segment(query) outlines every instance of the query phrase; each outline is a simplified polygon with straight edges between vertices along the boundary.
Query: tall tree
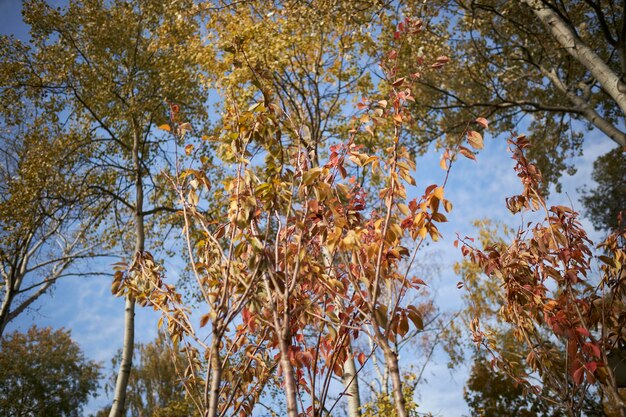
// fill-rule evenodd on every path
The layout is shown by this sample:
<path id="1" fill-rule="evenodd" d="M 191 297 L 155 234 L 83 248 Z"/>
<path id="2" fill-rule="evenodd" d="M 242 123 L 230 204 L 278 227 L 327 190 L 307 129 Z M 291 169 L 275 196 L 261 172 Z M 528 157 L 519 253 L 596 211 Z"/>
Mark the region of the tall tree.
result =
<path id="1" fill-rule="evenodd" d="M 90 397 L 97 390 L 100 373 L 100 365 L 95 362 L 86 360 L 78 345 L 72 340 L 69 331 L 61 330 L 53 331 L 49 328 L 32 327 L 25 333 L 15 332 L 8 334 L 0 340 L 0 412 L 6 416 L 22 417 L 33 416 L 50 416 L 79 417 L 83 407 Z"/>
<path id="2" fill-rule="evenodd" d="M 89 155 L 79 151 L 85 142 L 80 132 L 71 127 L 67 128 L 59 120 L 59 108 L 52 102 L 41 103 L 41 97 L 35 98 L 38 103 L 44 105 L 44 109 L 33 107 L 33 102 L 27 96 L 18 101 L 10 99 L 11 92 L 3 91 L 2 132 L 0 136 L 0 152 L 2 159 L 0 171 L 0 290 L 2 297 L 0 308 L 0 337 L 8 324 L 54 286 L 57 279 L 79 274 L 73 267 L 78 259 L 93 258 L 99 251 L 93 232 L 102 216 L 104 200 L 96 193 L 91 192 L 86 185 L 99 179 L 97 174 L 89 171 Z M 83 181 L 76 181 L 75 177 L 80 177 Z"/>
<path id="3" fill-rule="evenodd" d="M 596 188 L 592 189 L 583 189 L 583 195 L 581 200 L 586 209 L 586 214 L 597 229 L 616 230 L 620 225 L 620 218 L 623 226 L 626 222 L 626 150 L 619 148 L 615 148 L 606 154 L 601 156 L 595 161 L 592 176 L 593 180 L 598 184 Z"/>
<path id="4" fill-rule="evenodd" d="M 134 367 L 129 380 L 127 399 L 127 416 L 138 417 L 164 417 L 169 415 L 183 417 L 190 417 L 194 415 L 194 407 L 192 402 L 185 398 L 185 393 L 180 381 L 177 370 L 185 367 L 185 356 L 175 350 L 164 333 L 160 332 L 155 340 L 146 344 L 139 344 L 135 345 Z M 115 389 L 117 372 L 115 372 L 107 382 L 105 387 L 107 391 Z M 122 354 L 121 349 L 112 361 L 113 369 L 118 369 Z M 97 413 L 104 417 L 110 413 L 110 406 Z"/>
<path id="5" fill-rule="evenodd" d="M 566 170 L 575 170 L 569 157 L 580 153 L 584 135 L 574 122 L 581 121 L 589 128 L 595 128 L 621 147 L 626 146 L 626 133 L 622 130 L 626 111 L 626 33 L 625 4 L 609 0 L 576 0 L 565 2 L 552 0 L 505 1 L 501 0 L 456 0 L 428 2 L 425 7 L 417 3 L 409 7 L 410 13 L 423 17 L 425 28 L 430 37 L 430 48 L 420 43 L 405 45 L 416 57 L 428 59 L 433 54 L 440 54 L 450 61 L 439 73 L 421 74 L 422 98 L 415 108 L 420 130 L 435 138 L 445 131 L 457 131 L 468 121 L 480 116 L 488 118 L 497 132 L 513 130 L 523 115 L 531 115 L 528 135 L 534 146 L 528 154 L 542 171 L 544 183 L 555 183 Z"/>
<path id="6" fill-rule="evenodd" d="M 50 7 L 44 0 L 30 0 L 23 3 L 24 20 L 31 28 L 31 42 L 27 44 L 8 38 L 3 38 L 3 63 L 14 70 L 6 87 L 18 92 L 38 91 L 58 100 L 63 111 L 73 114 L 77 120 L 75 126 L 90 134 L 90 159 L 93 169 L 103 173 L 105 180 L 88 185 L 112 200 L 107 227 L 103 226 L 100 232 L 110 245 L 139 256 L 145 251 L 147 243 L 156 241 L 159 235 L 157 229 L 150 229 L 149 218 L 173 211 L 157 173 L 173 163 L 172 157 L 175 146 L 168 137 L 153 134 L 153 127 L 166 122 L 164 100 L 172 100 L 191 113 L 200 114 L 205 95 L 198 83 L 197 61 L 207 58 L 201 48 L 193 1 L 165 2 L 146 0 L 109 2 L 104 0 L 70 1 L 64 9 Z M 134 335 L 134 300 L 129 296 L 126 300 L 124 348 L 111 416 L 122 416 L 124 407 L 126 387 L 131 367 Z"/>

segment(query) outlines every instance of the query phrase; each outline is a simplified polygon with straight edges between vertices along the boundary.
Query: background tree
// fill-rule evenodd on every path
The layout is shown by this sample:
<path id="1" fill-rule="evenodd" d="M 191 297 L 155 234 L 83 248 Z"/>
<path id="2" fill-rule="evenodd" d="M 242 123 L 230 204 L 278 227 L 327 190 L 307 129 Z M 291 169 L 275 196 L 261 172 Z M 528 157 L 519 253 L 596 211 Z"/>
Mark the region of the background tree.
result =
<path id="1" fill-rule="evenodd" d="M 154 219 L 173 210 L 158 174 L 162 169 L 173 165 L 174 145 L 169 138 L 153 134 L 153 127 L 166 122 L 164 99 L 174 100 L 186 109 L 200 115 L 205 95 L 197 80 L 197 62 L 206 58 L 199 47 L 200 39 L 192 1 L 175 2 L 141 1 L 69 1 L 64 9 L 50 7 L 44 0 L 30 0 L 23 3 L 24 20 L 31 28 L 31 41 L 27 44 L 11 38 L 3 38 L 3 65 L 9 70 L 3 90 L 16 94 L 42 94 L 57 102 L 60 109 L 74 116 L 73 126 L 90 138 L 87 153 L 93 170 L 104 175 L 101 181 L 89 183 L 87 187 L 109 197 L 108 223 L 100 231 L 107 244 L 123 253 L 144 253 L 147 244 L 152 244 L 162 237 Z M 121 416 L 125 401 L 124 393 L 131 367 L 134 333 L 134 299 L 127 298 L 124 350 L 112 412 L 113 416 Z"/>
<path id="2" fill-rule="evenodd" d="M 0 135 L 2 162 L 0 169 L 0 289 L 3 298 L 0 307 L 0 337 L 10 322 L 50 290 L 59 278 L 80 275 L 79 271 L 71 268 L 81 259 L 92 258 L 102 253 L 93 234 L 102 218 L 104 200 L 96 193 L 91 192 L 85 184 L 99 181 L 97 174 L 89 171 L 88 163 L 89 155 L 79 151 L 86 141 L 76 129 L 66 127 L 58 118 L 59 108 L 53 103 L 45 103 L 45 109 L 34 109 L 28 97 L 24 97 L 19 101 L 11 100 L 3 104 L 2 127 Z M 11 92 L 1 97 L 6 100 Z M 75 181 L 78 176 L 84 181 Z"/>
<path id="3" fill-rule="evenodd" d="M 185 392 L 179 379 L 177 369 L 185 369 L 185 358 L 180 352 L 176 352 L 165 334 L 160 332 L 155 340 L 147 344 L 135 344 L 134 366 L 129 380 L 127 396 L 126 416 L 137 417 L 182 417 L 194 415 L 194 404 L 185 397 Z M 114 372 L 105 386 L 106 390 L 112 392 L 115 388 L 117 372 Z M 122 354 L 121 349 L 112 361 L 112 369 L 118 369 Z M 98 413 L 99 417 L 109 415 L 110 407 L 107 407 Z"/>
<path id="4" fill-rule="evenodd" d="M 626 219 L 626 180 L 626 151 L 621 148 L 616 148 L 608 153 L 598 158 L 594 163 L 592 178 L 599 185 L 593 190 L 583 189 L 583 195 L 581 200 L 586 209 L 586 214 L 597 229 L 612 230 L 616 230 L 619 225 L 619 216 L 621 212 L 622 224 Z"/>
<path id="5" fill-rule="evenodd" d="M 567 415 L 556 406 L 547 401 L 540 396 L 528 395 L 521 385 L 515 383 L 510 376 L 489 366 L 489 357 L 479 354 L 474 357 L 469 377 L 464 392 L 464 397 L 470 409 L 470 416 L 477 417 L 516 416 L 531 417 L 535 416 L 552 417 L 563 417 Z"/>
<path id="6" fill-rule="evenodd" d="M 0 411 L 3 415 L 15 417 L 54 416 L 76 417 L 81 416 L 82 407 L 96 391 L 100 374 L 100 365 L 95 362 L 86 360 L 78 345 L 71 339 L 69 331 L 59 330 L 53 331 L 49 328 L 32 327 L 25 333 L 15 332 L 5 335 L 0 342 Z"/>
<path id="7" fill-rule="evenodd" d="M 626 115 L 626 92 L 623 77 L 626 71 L 625 7 L 623 3 L 606 0 L 577 0 L 565 2 L 549 0 L 510 1 L 492 0 L 456 0 L 407 5 L 406 13 L 421 17 L 431 46 L 427 48 L 418 43 L 406 43 L 404 47 L 411 56 L 432 61 L 438 54 L 450 61 L 441 71 L 420 75 L 419 81 L 422 85 L 421 98 L 414 109 L 417 130 L 428 141 L 459 130 L 469 121 L 481 116 L 489 119 L 495 132 L 506 132 L 514 129 L 524 115 L 531 115 L 528 138 L 533 144 L 528 156 L 542 171 L 544 184 L 557 183 L 561 174 L 575 170 L 569 159 L 582 151 L 583 134 L 575 124 L 579 120 L 589 128 L 595 128 L 623 148 L 626 144 L 623 122 Z"/>

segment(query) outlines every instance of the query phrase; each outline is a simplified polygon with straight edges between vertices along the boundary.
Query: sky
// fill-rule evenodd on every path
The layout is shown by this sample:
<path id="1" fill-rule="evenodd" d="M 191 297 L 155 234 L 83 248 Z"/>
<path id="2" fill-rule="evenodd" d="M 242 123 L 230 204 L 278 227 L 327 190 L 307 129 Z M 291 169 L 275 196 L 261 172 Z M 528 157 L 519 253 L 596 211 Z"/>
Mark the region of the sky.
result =
<path id="1" fill-rule="evenodd" d="M 425 278 L 436 295 L 436 302 L 442 309 L 451 311 L 461 306 L 462 291 L 455 286 L 459 279 L 452 270 L 454 263 L 461 260 L 460 251 L 452 245 L 457 235 L 477 235 L 471 224 L 474 220 L 489 217 L 515 227 L 520 224 L 520 217 L 511 217 L 504 204 L 504 198 L 522 190 L 513 168 L 514 164 L 506 150 L 506 136 L 493 137 L 485 133 L 485 148 L 474 162 L 463 158 L 453 167 L 445 195 L 451 200 L 455 207 L 449 217 L 450 222 L 440 227 L 445 239 L 436 244 L 429 245 L 421 256 L 422 262 L 431 262 L 438 267 L 438 273 Z M 24 330 L 33 325 L 70 329 L 74 340 L 80 345 L 88 358 L 101 362 L 108 369 L 111 358 L 123 345 L 124 300 L 110 294 L 110 278 L 100 276 L 62 280 L 53 292 L 36 303 L 34 308 L 10 324 L 7 331 Z M 447 367 L 445 354 L 438 352 L 427 368 L 425 376 L 429 382 L 418 387 L 419 411 L 445 416 L 460 416 L 468 411 L 463 398 L 463 386 L 467 377 L 467 366 L 460 366 L 451 371 Z M 587 134 L 583 155 L 573 160 L 578 170 L 577 175 L 562 177 L 563 190 L 561 194 L 552 193 L 548 204 L 573 204 L 576 211 L 582 211 L 577 190 L 584 185 L 592 187 L 591 175 L 593 160 L 613 148 L 613 143 L 593 130 Z M 419 187 L 413 191 L 417 197 L 428 184 L 443 182 L 444 172 L 439 166 L 440 153 L 432 151 L 418 160 L 415 176 Z M 13 34 L 22 39 L 27 38 L 27 29 L 21 22 L 20 1 L 0 0 L 0 33 Z M 136 342 L 149 342 L 156 337 L 158 314 L 146 308 L 136 308 Z M 92 400 L 84 410 L 85 414 L 94 413 L 112 400 L 101 390 L 98 398 Z M 179 271 L 179 265 L 166 262 L 167 277 L 175 277 Z M 599 232 L 593 232 L 590 237 L 597 243 L 601 236 Z M 590 222 L 583 218 L 582 222 L 587 230 L 593 230 Z M 103 269 L 111 270 L 111 266 L 104 264 Z M 400 357 L 405 362 L 413 358 Z"/>

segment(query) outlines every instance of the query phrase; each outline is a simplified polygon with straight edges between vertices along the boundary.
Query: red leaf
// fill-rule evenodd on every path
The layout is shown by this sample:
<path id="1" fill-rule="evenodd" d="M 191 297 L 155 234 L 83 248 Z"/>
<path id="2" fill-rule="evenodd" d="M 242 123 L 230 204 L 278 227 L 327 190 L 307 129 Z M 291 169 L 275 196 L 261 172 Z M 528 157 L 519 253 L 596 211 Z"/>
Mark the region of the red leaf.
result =
<path id="1" fill-rule="evenodd" d="M 578 327 L 574 330 L 578 333 L 586 337 L 589 337 L 590 335 L 589 331 L 583 327 Z"/>
<path id="2" fill-rule="evenodd" d="M 360 365 L 363 366 L 365 362 L 366 358 L 365 354 L 362 352 L 357 355 L 357 359 Z"/>
<path id="3" fill-rule="evenodd" d="M 580 385 L 582 383 L 584 375 L 584 371 L 585 369 L 584 367 L 580 367 L 573 372 L 572 377 L 576 385 Z"/>

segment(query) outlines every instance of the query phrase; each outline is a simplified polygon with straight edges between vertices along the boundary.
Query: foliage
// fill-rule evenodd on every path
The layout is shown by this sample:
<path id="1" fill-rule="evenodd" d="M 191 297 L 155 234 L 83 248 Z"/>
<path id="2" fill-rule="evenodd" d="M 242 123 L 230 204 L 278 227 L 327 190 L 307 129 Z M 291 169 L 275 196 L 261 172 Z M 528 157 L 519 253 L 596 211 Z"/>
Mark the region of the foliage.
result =
<path id="1" fill-rule="evenodd" d="M 302 138 L 304 130 L 293 124 L 289 109 L 270 99 L 272 93 L 243 107 L 237 98 L 229 102 L 219 135 L 208 139 L 222 144 L 221 156 L 233 174 L 222 182 L 229 199 L 228 219 L 217 221 L 205 215 L 203 198 L 213 187 L 197 162 L 171 179 L 179 193 L 190 259 L 205 309 L 197 328 L 175 287 L 163 282 L 162 272 L 146 252 L 136 257 L 130 266 L 121 266 L 115 281 L 116 288 L 161 311 L 172 341 L 182 344 L 190 365 L 182 378 L 190 396 L 203 391 L 210 394 L 194 397 L 200 412 L 210 415 L 249 415 L 275 368 L 283 388 L 289 416 L 297 416 L 301 407 L 309 416 L 331 411 L 336 403 L 329 400 L 329 389 L 333 376 L 341 376 L 351 342 L 363 334 L 381 351 L 391 379 L 393 404 L 398 416 L 408 415 L 399 368 L 397 346 L 412 326 L 422 331 L 425 320 L 419 308 L 404 301 L 409 293 L 419 293 L 425 282 L 409 275 L 415 255 L 426 239 L 436 241 L 441 237 L 436 224 L 445 221 L 452 204 L 444 197 L 445 178 L 442 186 L 429 185 L 421 197 L 407 202 L 407 188 L 417 184 L 411 173 L 416 166 L 407 148 L 400 143 L 408 103 L 414 101 L 412 78 L 397 74 L 397 62 L 401 59 L 395 50 L 384 56 L 380 66 L 389 75 L 384 81 L 390 94 L 386 100 L 363 100 L 356 106 L 362 112 L 350 121 L 348 140 L 328 146 L 326 162 L 319 165 Z M 453 163 L 459 156 L 476 159 L 469 147 L 482 149 L 482 134 L 468 128 L 452 149 L 445 150 L 441 165 L 446 179 Z M 381 185 L 368 203 L 367 189 L 354 176 L 362 170 L 380 175 Z M 402 23 L 402 37 L 419 36 L 420 22 L 407 20 Z M 375 154 L 367 152 L 360 143 L 374 137 L 382 140 Z M 179 133 L 183 124 L 171 106 L 172 122 L 165 130 Z M 362 368 L 371 353 L 357 350 L 353 353 Z M 254 158 L 263 158 L 263 169 L 257 169 Z M 476 126 L 486 128 L 487 120 L 477 119 Z M 206 326 L 211 338 L 205 337 L 202 328 Z M 191 226 L 201 234 L 190 234 Z"/>
<path id="2" fill-rule="evenodd" d="M 624 282 L 623 270 L 624 250 L 623 230 L 616 231 L 602 245 L 607 254 L 599 258 L 602 263 L 602 275 L 595 289 L 588 275 L 591 271 L 591 243 L 577 219 L 577 213 L 564 206 L 547 207 L 538 189 L 541 175 L 540 171 L 526 159 L 524 151 L 530 144 L 522 134 L 509 140 L 516 164 L 516 170 L 524 187 L 522 194 L 507 199 L 507 207 L 514 213 L 527 210 L 542 210 L 545 217 L 544 222 L 531 223 L 518 231 L 511 244 L 486 245 L 483 250 L 476 249 L 471 241 L 463 238 L 462 253 L 502 286 L 502 299 L 499 317 L 510 324 L 517 342 L 524 347 L 525 365 L 541 377 L 543 386 L 556 396 L 567 412 L 578 415 L 586 408 L 585 395 L 596 384 L 596 388 L 610 397 L 624 413 L 626 408 L 615 383 L 613 369 L 607 365 L 607 354 L 622 343 L 622 315 L 618 312 L 622 305 Z M 495 354 L 495 358 L 500 369 L 513 377 L 516 382 L 529 386 L 529 376 L 505 356 L 490 332 L 481 329 L 478 316 L 469 324 L 476 342 Z M 540 391 L 539 387 L 534 386 L 535 393 Z"/>
<path id="3" fill-rule="evenodd" d="M 626 109 L 626 86 L 620 76 L 626 71 L 626 51 L 623 28 L 625 8 L 609 0 L 578 0 L 565 2 L 549 0 L 504 1 L 500 0 L 443 0 L 426 2 L 406 2 L 403 12 L 409 16 L 418 17 L 424 22 L 424 36 L 417 42 L 405 42 L 403 52 L 420 60 L 430 61 L 439 56 L 446 60 L 445 69 L 419 74 L 420 99 L 412 108 L 415 123 L 412 127 L 417 140 L 425 144 L 437 138 L 444 143 L 461 130 L 467 122 L 480 116 L 489 119 L 495 132 L 504 133 L 515 129 L 525 115 L 529 115 L 529 139 L 534 146 L 528 151 L 528 158 L 542 170 L 544 191 L 553 183 L 560 189 L 559 178 L 565 172 L 572 173 L 576 170 L 570 158 L 581 153 L 584 136 L 580 123 L 599 130 L 622 147 L 626 145 L 626 136 L 621 125 Z M 393 41 L 392 32 L 382 31 L 382 48 Z"/>
<path id="4" fill-rule="evenodd" d="M 89 190 L 85 184 L 101 180 L 97 173 L 89 171 L 89 153 L 77 152 L 88 139 L 82 138 L 80 130 L 61 122 L 58 114 L 61 109 L 54 101 L 47 101 L 37 95 L 24 97 L 16 102 L 13 90 L 4 88 L 0 97 L 2 103 L 0 114 L 0 151 L 3 161 L 0 172 L 0 292 L 2 299 L 0 306 L 0 336 L 8 324 L 40 297 L 48 292 L 59 278 L 78 274 L 73 268 L 79 259 L 96 256 L 98 248 L 93 233 L 102 218 L 102 204 L 97 194 Z M 8 76 L 0 70 L 0 78 Z M 83 178 L 84 182 L 74 180 L 79 176 Z"/>
<path id="5" fill-rule="evenodd" d="M 381 416 L 396 417 L 397 414 L 393 404 L 392 397 L 387 393 L 383 392 L 378 394 L 371 400 L 363 404 L 362 413 L 362 417 L 372 417 Z M 403 375 L 403 376 L 403 391 L 408 415 L 413 417 L 422 414 L 417 412 L 418 405 L 414 402 L 414 397 L 416 386 L 416 375 L 408 374 Z"/>
<path id="6" fill-rule="evenodd" d="M 187 400 L 178 378 L 177 368 L 185 367 L 184 357 L 180 354 L 173 358 L 173 351 L 166 336 L 160 332 L 155 340 L 147 344 L 135 344 L 135 354 L 133 358 L 134 367 L 129 380 L 126 407 L 126 416 L 139 417 L 145 416 L 160 417 L 177 416 L 181 417 L 194 415 L 193 410 L 193 404 Z M 105 387 L 107 392 L 112 392 L 115 387 L 117 371 L 110 378 Z M 118 369 L 122 354 L 121 349 L 112 361 L 112 369 Z M 108 415 L 111 407 L 106 407 L 99 415 Z"/>
<path id="7" fill-rule="evenodd" d="M 517 384 L 506 374 L 493 369 L 489 365 L 489 361 L 486 357 L 476 356 L 465 388 L 464 397 L 470 409 L 470 416 L 476 417 L 516 416 L 529 417 L 537 416 L 552 417 L 561 417 L 566 415 L 557 407 L 544 400 L 539 396 L 528 396 L 523 387 Z"/>
<path id="8" fill-rule="evenodd" d="M 585 207 L 587 212 L 586 214 L 597 229 L 613 230 L 617 229 L 619 225 L 619 217 L 621 212 L 622 222 L 624 221 L 626 214 L 623 214 L 626 207 L 626 183 L 624 173 L 626 170 L 626 154 L 624 149 L 616 148 L 600 157 L 594 162 L 594 169 L 592 175 L 593 180 L 598 183 L 597 189 L 589 190 L 584 190 L 584 194 L 581 200 Z"/>
<path id="9" fill-rule="evenodd" d="M 156 127 L 167 122 L 163 110 L 165 100 L 184 103 L 183 112 L 190 112 L 189 120 L 204 120 L 205 91 L 197 77 L 200 61 L 211 58 L 210 49 L 201 47 L 199 25 L 195 17 L 196 9 L 193 1 L 162 2 L 154 0 L 114 1 L 97 0 L 69 1 L 64 8 L 53 8 L 43 0 L 28 0 L 23 3 L 24 22 L 30 26 L 31 40 L 27 43 L 8 37 L 1 38 L 3 89 L 12 96 L 41 96 L 72 116 L 69 124 L 87 138 L 84 149 L 75 150 L 89 157 L 89 171 L 100 174 L 99 182 L 77 175 L 72 179 L 106 198 L 106 220 L 97 235 L 101 242 L 121 253 L 142 253 L 148 243 L 156 246 L 167 230 L 167 215 L 175 211 L 172 201 L 173 195 L 164 184 L 165 178 L 161 171 L 176 165 L 176 145 L 169 137 L 156 133 Z M 119 417 L 123 408 L 125 387 L 130 372 L 134 330 L 134 301 L 129 298 L 126 302 L 125 348 L 111 414 Z"/>
<path id="10" fill-rule="evenodd" d="M 71 339 L 69 331 L 59 330 L 53 331 L 49 328 L 41 329 L 33 326 L 26 333 L 14 332 L 3 337 L 0 344 L 0 410 L 4 416 L 60 416 L 77 417 L 81 415 L 82 407 L 94 393 L 98 387 L 98 380 L 100 373 L 100 365 L 95 362 L 86 360 L 78 345 Z"/>

